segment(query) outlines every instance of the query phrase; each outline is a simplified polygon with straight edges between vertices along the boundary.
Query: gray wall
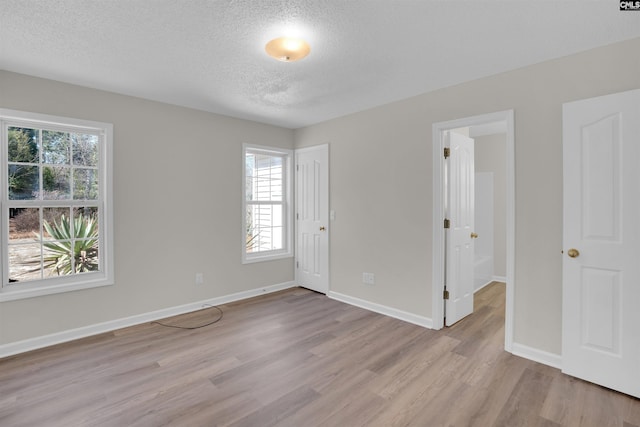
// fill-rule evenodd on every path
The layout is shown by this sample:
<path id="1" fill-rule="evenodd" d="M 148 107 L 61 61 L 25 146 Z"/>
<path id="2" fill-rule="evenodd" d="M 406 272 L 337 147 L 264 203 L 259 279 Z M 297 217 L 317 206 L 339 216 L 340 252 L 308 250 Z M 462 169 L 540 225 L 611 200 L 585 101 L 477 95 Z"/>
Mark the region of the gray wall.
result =
<path id="1" fill-rule="evenodd" d="M 640 38 L 628 41 L 454 86 L 298 130 L 295 134 L 296 146 L 301 147 L 330 142 L 331 208 L 337 212 L 331 228 L 331 290 L 337 292 L 431 318 L 432 234 L 432 123 L 511 109 L 515 109 L 516 225 L 514 342 L 556 354 L 561 353 L 562 222 L 562 103 L 640 87 Z M 375 272 L 377 282 L 373 287 L 361 284 L 362 271 Z"/>
<path id="2" fill-rule="evenodd" d="M 494 276 L 506 277 L 506 134 L 496 134 L 484 136 L 475 137 L 475 172 L 493 172 L 493 182 L 494 186 L 493 191 L 493 220 Z"/>
<path id="3" fill-rule="evenodd" d="M 131 97 L 0 71 L 0 107 L 33 112 L 108 122 L 114 125 L 114 179 L 115 285 L 93 289 L 0 303 L 0 345 L 62 331 L 293 280 L 293 260 L 289 259 L 241 265 L 241 184 L 242 142 L 293 148 L 293 131 Z M 204 272 L 204 286 L 194 286 L 195 272 Z"/>

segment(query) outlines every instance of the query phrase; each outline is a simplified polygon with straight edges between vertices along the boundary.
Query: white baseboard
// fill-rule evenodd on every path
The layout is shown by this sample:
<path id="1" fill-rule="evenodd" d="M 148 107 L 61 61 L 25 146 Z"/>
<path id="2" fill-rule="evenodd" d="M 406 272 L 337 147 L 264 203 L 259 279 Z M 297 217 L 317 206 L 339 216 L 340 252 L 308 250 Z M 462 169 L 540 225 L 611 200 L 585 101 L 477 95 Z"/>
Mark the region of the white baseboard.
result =
<path id="1" fill-rule="evenodd" d="M 433 325 L 432 319 L 393 308 L 346 295 L 331 291 L 326 295 L 333 299 L 352 305 L 371 311 L 392 317 L 401 320 L 427 328 L 432 329 Z"/>
<path id="2" fill-rule="evenodd" d="M 551 353 L 521 344 L 513 342 L 511 350 L 512 354 L 559 369 L 562 369 L 562 356 L 557 354 Z"/>
<path id="3" fill-rule="evenodd" d="M 492 279 L 483 284 L 475 289 L 474 290 L 474 294 L 476 293 L 488 285 L 492 283 L 493 283 L 493 279 Z"/>
<path id="4" fill-rule="evenodd" d="M 190 312 L 199 310 L 207 306 L 215 306 L 295 287 L 295 281 L 267 286 L 223 296 L 141 314 L 78 328 L 7 344 L 0 345 L 0 358 L 1 358 L 66 342 L 135 325 Z"/>
<path id="5" fill-rule="evenodd" d="M 482 285 L 475 289 L 474 290 L 474 294 L 482 289 L 488 285 L 494 282 L 499 282 L 506 283 L 506 278 L 502 276 L 492 276 L 492 278 Z"/>

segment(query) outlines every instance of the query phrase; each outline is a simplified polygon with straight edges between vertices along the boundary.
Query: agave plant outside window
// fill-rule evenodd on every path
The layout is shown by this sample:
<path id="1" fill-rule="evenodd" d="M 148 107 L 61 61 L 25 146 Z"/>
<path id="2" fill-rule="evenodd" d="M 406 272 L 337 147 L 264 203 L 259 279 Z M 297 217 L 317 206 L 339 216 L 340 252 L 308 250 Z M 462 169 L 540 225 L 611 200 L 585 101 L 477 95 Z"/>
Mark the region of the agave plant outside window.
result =
<path id="1" fill-rule="evenodd" d="M 44 268 L 54 268 L 58 275 L 95 271 L 99 270 L 98 255 L 98 221 L 92 216 L 86 216 L 79 214 L 71 221 L 66 215 L 61 215 L 59 221 L 48 222 L 44 221 L 43 225 L 45 230 L 55 241 L 44 241 L 43 245 L 45 249 Z"/>

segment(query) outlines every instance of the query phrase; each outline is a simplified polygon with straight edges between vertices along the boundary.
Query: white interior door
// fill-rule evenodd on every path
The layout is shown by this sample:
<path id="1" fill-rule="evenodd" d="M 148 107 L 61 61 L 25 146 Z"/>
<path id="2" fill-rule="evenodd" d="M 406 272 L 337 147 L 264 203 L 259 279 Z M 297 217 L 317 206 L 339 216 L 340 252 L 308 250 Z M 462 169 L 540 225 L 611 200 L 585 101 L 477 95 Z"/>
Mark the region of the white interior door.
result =
<path id="1" fill-rule="evenodd" d="M 329 255 L 328 192 L 329 188 L 328 163 L 328 145 L 319 146 L 296 150 L 296 235 L 296 278 L 298 285 L 326 294 L 328 290 L 329 276 L 328 259 Z"/>
<path id="2" fill-rule="evenodd" d="M 640 159 L 640 89 L 627 92 L 569 103 L 563 106 L 564 228 L 563 241 L 563 372 L 640 398 Z"/>
<path id="3" fill-rule="evenodd" d="M 449 297 L 445 302 L 445 325 L 449 326 L 473 312 L 473 295 L 474 291 L 473 274 L 474 247 L 473 243 L 474 221 L 474 140 L 463 135 L 448 131 L 448 138 L 449 156 L 446 162 L 447 190 L 445 213 L 450 222 L 449 229 L 445 230 L 446 261 L 445 284 Z"/>

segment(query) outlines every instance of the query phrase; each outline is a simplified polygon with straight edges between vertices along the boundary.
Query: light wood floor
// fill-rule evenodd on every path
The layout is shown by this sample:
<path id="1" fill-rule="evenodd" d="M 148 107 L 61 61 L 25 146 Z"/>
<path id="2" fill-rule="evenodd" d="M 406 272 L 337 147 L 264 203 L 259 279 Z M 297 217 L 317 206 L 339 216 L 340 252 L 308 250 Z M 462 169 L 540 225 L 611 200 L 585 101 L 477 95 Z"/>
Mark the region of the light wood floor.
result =
<path id="1" fill-rule="evenodd" d="M 448 329 L 433 331 L 341 303 L 315 293 L 298 288 L 223 306 L 224 318 L 212 326 L 195 330 L 177 330 L 153 324 L 141 325 L 0 360 L 0 426 L 166 426 L 320 426 L 549 426 L 640 427 L 640 400 L 563 375 L 559 371 L 503 352 L 504 285 L 496 282 L 477 293 L 475 314 Z M 208 309 L 166 320 L 174 324 L 195 326 L 217 317 L 216 310 Z"/>

